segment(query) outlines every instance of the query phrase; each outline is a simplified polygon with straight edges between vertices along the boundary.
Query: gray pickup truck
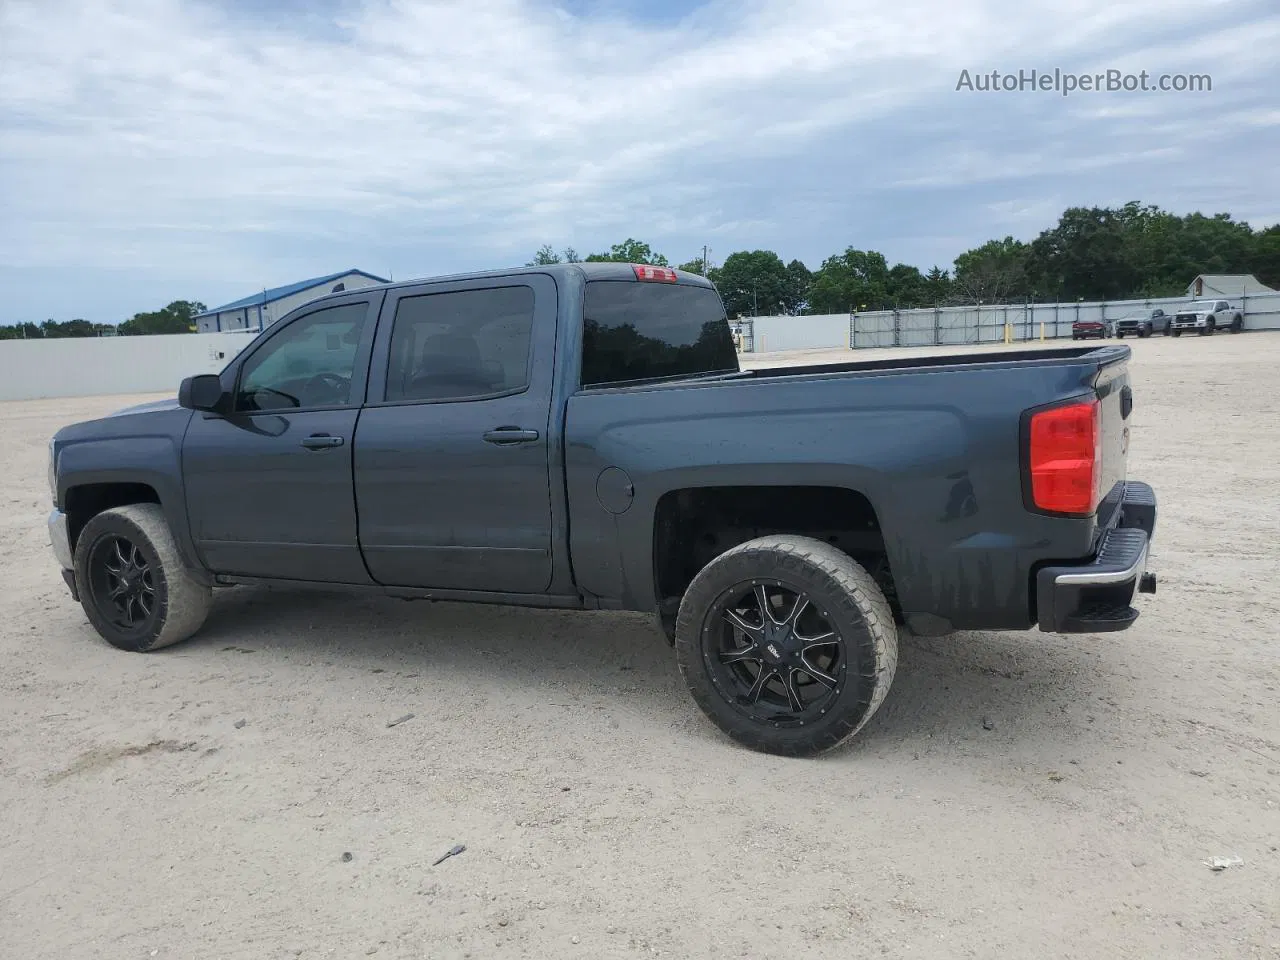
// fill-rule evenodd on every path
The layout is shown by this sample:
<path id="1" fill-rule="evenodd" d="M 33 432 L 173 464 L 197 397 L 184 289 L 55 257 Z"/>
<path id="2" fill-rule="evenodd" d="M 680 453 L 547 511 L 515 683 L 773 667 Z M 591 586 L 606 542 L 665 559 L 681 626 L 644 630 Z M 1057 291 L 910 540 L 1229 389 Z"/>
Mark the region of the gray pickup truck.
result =
<path id="1" fill-rule="evenodd" d="M 50 443 L 51 541 L 66 583 L 99 634 L 120 649 L 149 652 L 197 632 L 216 588 L 242 584 L 307 585 L 412 598 L 650 612 L 670 642 L 696 704 L 730 737 L 755 749 L 790 755 L 816 754 L 857 733 L 884 700 L 896 669 L 898 628 L 932 636 L 959 630 L 1115 631 L 1135 622 L 1134 594 L 1156 589 L 1146 564 L 1157 508 L 1151 487 L 1125 478 L 1132 395 L 1126 345 L 993 352 L 742 371 L 721 300 L 712 284 L 698 276 L 651 266 L 593 263 L 519 269 L 378 286 L 321 297 L 271 325 L 218 374 L 187 378 L 174 401 L 149 404 L 61 429 Z"/>

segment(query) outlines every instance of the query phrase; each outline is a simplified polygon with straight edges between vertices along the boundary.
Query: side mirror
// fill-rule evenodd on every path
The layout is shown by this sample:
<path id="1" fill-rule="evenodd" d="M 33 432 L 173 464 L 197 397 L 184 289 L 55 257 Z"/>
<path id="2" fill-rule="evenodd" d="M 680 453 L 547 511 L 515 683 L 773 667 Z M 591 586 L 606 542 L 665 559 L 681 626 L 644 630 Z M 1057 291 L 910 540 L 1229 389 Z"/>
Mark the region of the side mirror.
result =
<path id="1" fill-rule="evenodd" d="M 178 402 L 181 407 L 197 411 L 218 412 L 222 407 L 224 395 L 220 377 L 214 374 L 204 374 L 185 378 L 181 383 L 178 394 Z"/>

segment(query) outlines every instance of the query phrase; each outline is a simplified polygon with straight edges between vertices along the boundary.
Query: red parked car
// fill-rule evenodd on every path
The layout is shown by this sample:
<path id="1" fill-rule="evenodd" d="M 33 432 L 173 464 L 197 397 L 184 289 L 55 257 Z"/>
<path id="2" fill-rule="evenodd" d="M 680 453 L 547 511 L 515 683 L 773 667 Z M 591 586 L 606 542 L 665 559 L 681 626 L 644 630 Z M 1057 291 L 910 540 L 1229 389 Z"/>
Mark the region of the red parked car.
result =
<path id="1" fill-rule="evenodd" d="M 1072 340 L 1092 338 L 1112 338 L 1113 332 L 1112 321 L 1075 321 L 1072 325 Z"/>

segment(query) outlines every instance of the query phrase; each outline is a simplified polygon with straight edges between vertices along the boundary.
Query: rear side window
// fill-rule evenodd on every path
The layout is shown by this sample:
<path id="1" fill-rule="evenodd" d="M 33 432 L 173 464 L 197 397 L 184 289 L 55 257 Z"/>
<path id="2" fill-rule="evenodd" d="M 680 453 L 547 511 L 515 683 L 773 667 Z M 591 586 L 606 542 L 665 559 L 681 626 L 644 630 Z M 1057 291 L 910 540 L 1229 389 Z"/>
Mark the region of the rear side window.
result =
<path id="1" fill-rule="evenodd" d="M 600 280 L 587 283 L 584 307 L 583 351 L 581 384 L 587 386 L 738 371 L 739 366 L 733 338 L 721 301 L 713 288 L 652 282 Z"/>
<path id="2" fill-rule="evenodd" d="M 405 297 L 397 306 L 392 333 L 385 400 L 390 401 L 433 401 L 474 399 L 517 392 L 528 387 L 530 349 L 534 312 L 534 291 L 530 286 L 521 285 Z"/>

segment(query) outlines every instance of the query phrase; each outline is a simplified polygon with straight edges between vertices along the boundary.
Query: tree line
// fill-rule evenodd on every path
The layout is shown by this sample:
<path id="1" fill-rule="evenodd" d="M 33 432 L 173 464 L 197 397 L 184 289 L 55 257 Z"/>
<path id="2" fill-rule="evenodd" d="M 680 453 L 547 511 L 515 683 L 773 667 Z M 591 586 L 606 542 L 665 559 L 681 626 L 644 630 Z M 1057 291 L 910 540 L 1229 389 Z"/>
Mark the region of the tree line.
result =
<path id="1" fill-rule="evenodd" d="M 194 316 L 207 309 L 203 303 L 185 300 L 172 302 L 159 310 L 139 313 L 117 325 L 91 322 L 81 319 L 60 322 L 49 319 L 40 324 L 28 322 L 0 327 L 0 340 L 25 339 L 57 339 L 61 338 L 186 333 L 195 330 Z"/>
<path id="2" fill-rule="evenodd" d="M 798 259 L 785 260 L 772 250 L 736 251 L 717 266 L 696 257 L 675 266 L 706 276 L 715 283 L 731 316 L 828 313 L 988 303 L 1117 300 L 1179 296 L 1197 274 L 1254 274 L 1264 283 L 1280 289 L 1280 224 L 1257 230 L 1227 214 L 1177 216 L 1158 207 L 1132 202 L 1118 208 L 1072 207 L 1030 243 L 1006 236 L 961 253 L 947 269 L 934 264 L 927 272 L 902 262 L 891 266 L 881 252 L 850 247 L 823 260 L 815 271 Z M 203 302 L 180 300 L 154 311 L 138 313 L 118 325 L 94 324 L 82 319 L 0 326 L 0 340 L 183 333 L 195 330 L 194 317 L 206 309 Z M 606 261 L 672 266 L 666 257 L 643 242 L 630 238 L 606 251 L 581 257 L 571 248 L 541 247 L 528 265 Z"/>
<path id="3" fill-rule="evenodd" d="M 1254 274 L 1264 283 L 1280 289 L 1280 224 L 1257 230 L 1227 214 L 1178 216 L 1154 206 L 1131 202 L 1119 208 L 1075 207 L 1065 210 L 1057 224 L 1027 243 L 1008 236 L 961 253 L 947 270 L 935 264 L 926 272 L 905 263 L 890 265 L 882 253 L 851 247 L 825 258 L 815 271 L 796 258 L 788 262 L 772 250 L 736 251 L 715 267 L 700 257 L 678 264 L 677 268 L 706 276 L 717 285 L 730 317 L 808 313 L 832 313 L 990 303 L 1141 299 L 1180 296 L 1198 274 Z M 572 247 L 559 252 L 544 244 L 528 265 L 602 260 L 672 266 L 668 259 L 642 242 L 630 238 L 606 252 L 579 257 Z"/>

